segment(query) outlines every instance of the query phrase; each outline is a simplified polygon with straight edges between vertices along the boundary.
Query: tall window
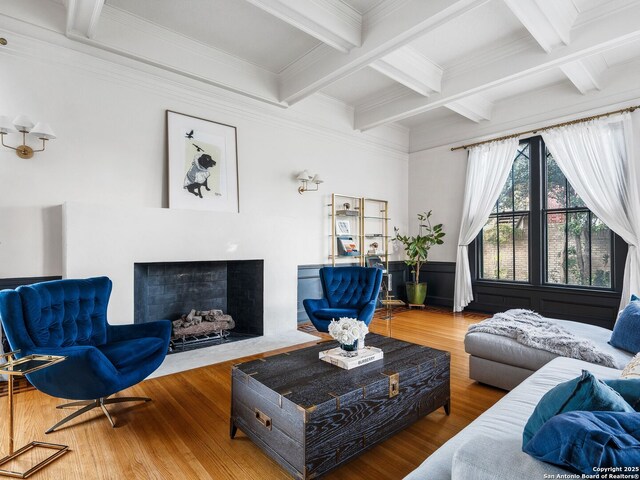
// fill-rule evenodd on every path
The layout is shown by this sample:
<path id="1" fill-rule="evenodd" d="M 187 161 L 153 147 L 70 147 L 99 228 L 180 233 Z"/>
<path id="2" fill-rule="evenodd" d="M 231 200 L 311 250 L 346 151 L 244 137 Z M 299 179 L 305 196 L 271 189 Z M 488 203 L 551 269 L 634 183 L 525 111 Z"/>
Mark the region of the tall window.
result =
<path id="1" fill-rule="evenodd" d="M 530 147 L 528 143 L 520 145 L 509 176 L 491 215 L 481 234 L 482 254 L 482 278 L 488 279 L 527 282 L 529 278 L 529 216 L 530 194 Z"/>
<path id="2" fill-rule="evenodd" d="M 588 209 L 564 176 L 539 136 L 520 143 L 509 177 L 491 214 L 478 239 L 479 279 L 496 281 L 564 285 L 603 288 L 611 288 L 613 232 Z"/>
<path id="3" fill-rule="evenodd" d="M 587 208 L 561 171 L 549 151 L 545 147 L 546 194 L 545 219 L 546 241 L 546 282 L 552 284 L 562 284 L 611 288 L 611 258 L 612 234 L 609 228 Z"/>

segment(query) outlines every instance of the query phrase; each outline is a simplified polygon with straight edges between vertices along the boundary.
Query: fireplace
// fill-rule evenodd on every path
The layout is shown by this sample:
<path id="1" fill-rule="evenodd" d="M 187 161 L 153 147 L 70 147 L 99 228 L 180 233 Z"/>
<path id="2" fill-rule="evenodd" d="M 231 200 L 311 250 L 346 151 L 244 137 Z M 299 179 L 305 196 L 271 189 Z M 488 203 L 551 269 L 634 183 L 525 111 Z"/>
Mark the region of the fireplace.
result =
<path id="1" fill-rule="evenodd" d="M 142 323 L 162 319 L 176 321 L 193 311 L 219 311 L 232 317 L 235 325 L 229 330 L 177 338 L 172 339 L 171 353 L 256 337 L 263 335 L 264 305 L 264 260 L 229 260 L 222 261 L 167 262 L 134 263 L 134 323 Z"/>

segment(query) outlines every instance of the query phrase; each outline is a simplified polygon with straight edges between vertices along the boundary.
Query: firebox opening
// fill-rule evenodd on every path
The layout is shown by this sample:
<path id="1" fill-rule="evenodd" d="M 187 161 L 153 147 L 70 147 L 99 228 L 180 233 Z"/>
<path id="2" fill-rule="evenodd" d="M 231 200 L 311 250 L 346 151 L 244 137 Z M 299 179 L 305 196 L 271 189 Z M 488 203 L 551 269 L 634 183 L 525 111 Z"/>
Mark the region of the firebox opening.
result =
<path id="1" fill-rule="evenodd" d="M 171 352 L 177 352 L 261 336 L 263 331 L 264 260 L 234 260 L 228 261 L 168 262 L 134 263 L 134 323 L 142 323 L 166 318 L 173 322 Z"/>

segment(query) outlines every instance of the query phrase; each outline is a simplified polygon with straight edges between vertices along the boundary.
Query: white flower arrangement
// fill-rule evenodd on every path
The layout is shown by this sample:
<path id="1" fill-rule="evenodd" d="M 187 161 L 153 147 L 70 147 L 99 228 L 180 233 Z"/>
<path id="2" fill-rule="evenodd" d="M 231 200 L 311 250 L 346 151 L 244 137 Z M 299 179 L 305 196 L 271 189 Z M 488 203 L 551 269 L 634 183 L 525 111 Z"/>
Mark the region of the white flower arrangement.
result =
<path id="1" fill-rule="evenodd" d="M 369 331 L 368 327 L 365 323 L 354 318 L 342 317 L 338 321 L 332 320 L 328 328 L 329 334 L 341 344 L 347 345 L 351 345 L 357 340 L 361 339 L 363 340 L 365 336 Z"/>

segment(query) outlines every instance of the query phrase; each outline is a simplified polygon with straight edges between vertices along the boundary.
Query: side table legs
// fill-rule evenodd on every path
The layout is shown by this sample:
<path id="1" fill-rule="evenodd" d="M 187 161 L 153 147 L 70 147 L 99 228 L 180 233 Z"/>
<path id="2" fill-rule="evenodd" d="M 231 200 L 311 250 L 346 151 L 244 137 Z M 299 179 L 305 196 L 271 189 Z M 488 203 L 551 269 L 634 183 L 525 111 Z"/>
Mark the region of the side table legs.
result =
<path id="1" fill-rule="evenodd" d="M 13 455 L 14 451 L 14 400 L 13 395 L 14 383 L 14 379 L 13 375 L 8 375 L 8 397 L 9 419 L 9 429 L 8 427 L 9 435 L 9 456 Z"/>
<path id="2" fill-rule="evenodd" d="M 68 445 L 63 445 L 34 441 L 22 447 L 14 452 L 14 375 L 8 375 L 8 395 L 9 423 L 8 427 L 9 445 L 9 454 L 0 460 L 0 475 L 18 478 L 26 478 L 47 465 L 68 451 Z M 46 448 L 56 451 L 54 453 L 25 471 L 21 472 L 6 469 L 2 467 L 32 449 L 37 447 Z"/>

